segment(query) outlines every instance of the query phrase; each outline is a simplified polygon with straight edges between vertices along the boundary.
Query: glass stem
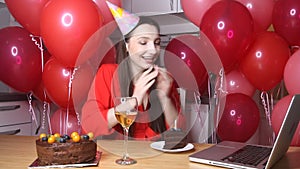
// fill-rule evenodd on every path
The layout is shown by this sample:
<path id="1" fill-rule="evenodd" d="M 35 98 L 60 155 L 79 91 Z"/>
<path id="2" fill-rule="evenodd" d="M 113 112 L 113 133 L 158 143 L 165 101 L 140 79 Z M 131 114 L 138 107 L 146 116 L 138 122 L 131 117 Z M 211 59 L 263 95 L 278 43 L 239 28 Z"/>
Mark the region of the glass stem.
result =
<path id="1" fill-rule="evenodd" d="M 125 127 L 123 128 L 124 130 L 124 151 L 123 160 L 126 160 L 128 157 L 128 141 L 129 127 Z"/>

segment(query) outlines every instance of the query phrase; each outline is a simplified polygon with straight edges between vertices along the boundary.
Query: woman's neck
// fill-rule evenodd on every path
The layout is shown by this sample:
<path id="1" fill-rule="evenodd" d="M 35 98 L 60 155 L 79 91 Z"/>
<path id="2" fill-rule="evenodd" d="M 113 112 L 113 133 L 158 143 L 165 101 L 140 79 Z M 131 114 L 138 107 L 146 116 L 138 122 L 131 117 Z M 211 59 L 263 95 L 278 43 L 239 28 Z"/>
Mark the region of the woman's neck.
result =
<path id="1" fill-rule="evenodd" d="M 138 73 L 145 71 L 144 70 L 143 68 L 138 66 L 129 59 L 128 61 L 129 61 L 130 70 L 134 78 Z"/>

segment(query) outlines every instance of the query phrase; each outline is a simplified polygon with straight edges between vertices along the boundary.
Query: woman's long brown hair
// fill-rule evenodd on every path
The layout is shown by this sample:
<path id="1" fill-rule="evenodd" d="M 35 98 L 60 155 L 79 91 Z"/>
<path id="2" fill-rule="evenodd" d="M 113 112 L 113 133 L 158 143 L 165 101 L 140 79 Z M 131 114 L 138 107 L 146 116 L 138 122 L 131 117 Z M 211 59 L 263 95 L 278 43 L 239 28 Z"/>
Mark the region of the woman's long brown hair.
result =
<path id="1" fill-rule="evenodd" d="M 121 96 L 132 96 L 133 92 L 133 87 L 134 87 L 132 83 L 133 75 L 131 69 L 129 65 L 130 59 L 128 59 L 128 54 L 126 50 L 126 44 L 130 38 L 131 34 L 134 29 L 126 35 L 124 35 L 124 40 L 122 40 L 116 45 L 117 47 L 117 55 L 116 60 L 119 65 L 118 68 L 118 76 L 121 93 Z M 149 92 L 150 93 L 150 97 L 149 101 L 151 104 L 148 109 L 150 117 L 150 125 L 151 129 L 157 133 L 161 133 L 165 131 L 166 130 L 164 113 L 156 92 L 155 88 L 153 87 L 152 86 Z M 149 24 L 154 26 L 157 28 L 158 32 L 160 31 L 159 26 L 155 21 L 147 17 L 140 17 L 140 18 L 139 22 L 135 28 L 136 28 L 140 25 L 145 24 Z M 131 127 L 129 132 L 130 136 L 133 136 L 133 129 L 136 122 L 134 122 Z"/>

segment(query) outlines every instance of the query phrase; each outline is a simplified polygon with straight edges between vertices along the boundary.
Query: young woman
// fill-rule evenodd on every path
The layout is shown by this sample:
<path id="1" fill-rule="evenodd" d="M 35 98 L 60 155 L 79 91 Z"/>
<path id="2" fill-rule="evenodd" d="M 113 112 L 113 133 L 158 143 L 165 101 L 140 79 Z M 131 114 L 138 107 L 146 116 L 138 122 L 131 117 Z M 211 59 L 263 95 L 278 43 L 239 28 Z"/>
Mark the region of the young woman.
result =
<path id="1" fill-rule="evenodd" d="M 121 126 L 118 122 L 114 114 L 114 107 L 113 98 L 117 96 L 132 96 L 137 98 L 139 111 L 136 120 L 130 127 L 129 136 L 136 139 L 155 140 L 160 139 L 160 134 L 174 125 L 174 121 L 178 119 L 180 108 L 179 97 L 173 79 L 166 70 L 155 65 L 155 62 L 160 54 L 160 30 L 158 24 L 148 17 L 140 17 L 139 22 L 135 28 L 124 37 L 123 46 L 118 50 L 117 59 L 118 64 L 105 64 L 100 67 L 97 73 L 89 93 L 87 101 L 83 107 L 82 112 L 82 119 L 81 121 L 83 129 L 87 132 L 92 132 L 97 136 L 105 136 L 123 138 L 122 134 L 123 130 Z"/>

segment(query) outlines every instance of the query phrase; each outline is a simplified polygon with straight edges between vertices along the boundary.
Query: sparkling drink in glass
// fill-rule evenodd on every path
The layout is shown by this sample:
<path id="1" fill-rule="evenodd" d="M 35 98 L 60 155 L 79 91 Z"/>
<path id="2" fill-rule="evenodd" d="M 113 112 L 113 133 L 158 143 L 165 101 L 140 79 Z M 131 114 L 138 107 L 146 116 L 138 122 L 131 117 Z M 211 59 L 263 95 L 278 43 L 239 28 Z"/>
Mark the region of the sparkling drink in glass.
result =
<path id="1" fill-rule="evenodd" d="M 129 157 L 128 152 L 128 135 L 129 129 L 132 123 L 134 122 L 137 115 L 138 110 L 137 105 L 137 99 L 134 97 L 116 97 L 114 101 L 115 105 L 114 107 L 114 111 L 116 118 L 123 128 L 124 132 L 124 148 L 125 148 L 123 156 L 121 159 L 117 159 L 116 162 L 117 164 L 126 165 L 135 164 L 137 161 Z"/>

